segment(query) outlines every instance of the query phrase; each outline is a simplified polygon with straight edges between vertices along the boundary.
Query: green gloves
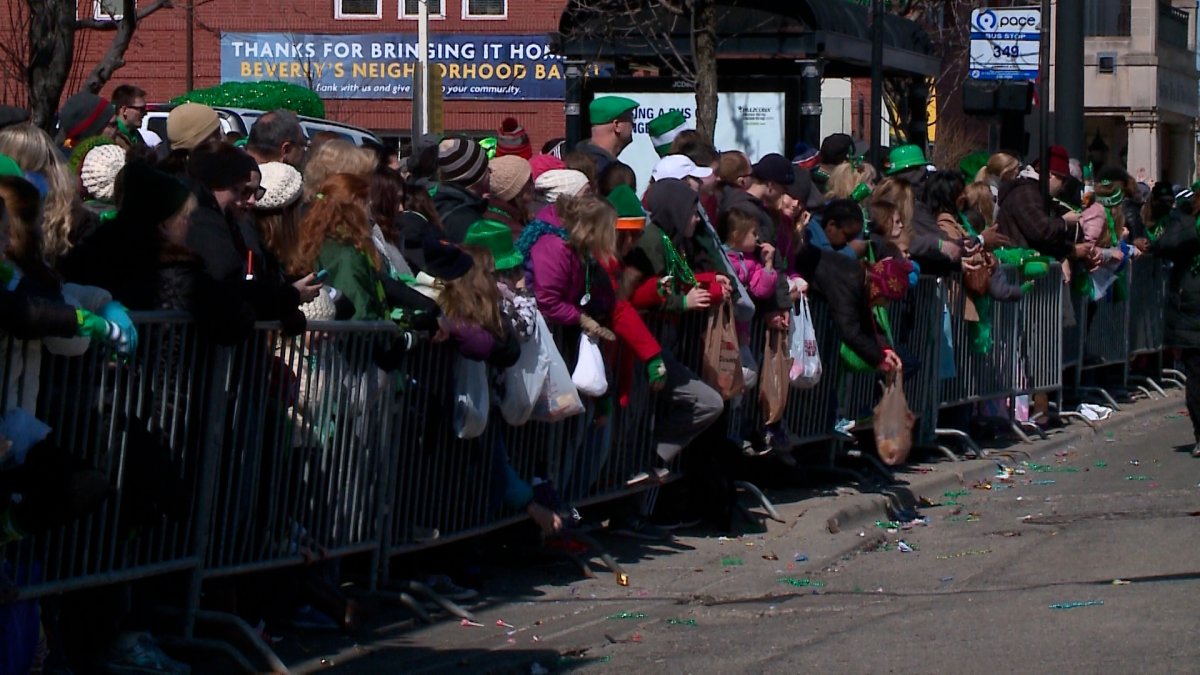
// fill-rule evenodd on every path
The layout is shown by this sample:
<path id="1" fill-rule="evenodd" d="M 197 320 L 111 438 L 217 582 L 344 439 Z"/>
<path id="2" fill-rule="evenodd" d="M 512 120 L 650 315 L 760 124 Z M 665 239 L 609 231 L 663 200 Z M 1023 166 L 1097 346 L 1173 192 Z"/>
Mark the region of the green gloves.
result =
<path id="1" fill-rule="evenodd" d="M 97 340 L 116 345 L 121 339 L 121 330 L 115 323 L 110 322 L 102 317 L 87 310 L 79 309 L 76 312 L 79 325 L 79 336 L 93 340 Z"/>

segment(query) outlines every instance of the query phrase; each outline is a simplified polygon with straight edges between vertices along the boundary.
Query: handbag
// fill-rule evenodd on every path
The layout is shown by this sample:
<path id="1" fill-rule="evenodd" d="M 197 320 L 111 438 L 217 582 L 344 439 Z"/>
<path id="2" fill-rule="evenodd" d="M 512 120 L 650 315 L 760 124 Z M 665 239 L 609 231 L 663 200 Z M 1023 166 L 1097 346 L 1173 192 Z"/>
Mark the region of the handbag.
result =
<path id="1" fill-rule="evenodd" d="M 602 396 L 608 390 L 608 385 L 603 356 L 596 341 L 585 333 L 581 333 L 577 362 L 572 377 L 572 381 L 581 393 L 594 398 Z"/>
<path id="2" fill-rule="evenodd" d="M 906 461 L 912 446 L 912 432 L 915 422 L 915 418 L 910 409 L 904 392 L 902 371 L 888 374 L 883 395 L 874 410 L 874 434 L 878 453 L 883 463 L 889 466 L 898 466 Z"/>
<path id="3" fill-rule="evenodd" d="M 798 305 L 799 311 L 793 313 L 791 318 L 789 348 L 792 364 L 789 374 L 790 385 L 801 390 L 813 388 L 820 382 L 823 369 L 819 353 L 817 338 L 811 315 L 811 311 L 807 295 L 802 295 Z"/>
<path id="4" fill-rule="evenodd" d="M 704 338 L 701 369 L 702 379 L 716 390 L 726 401 L 742 393 L 745 388 L 745 384 L 738 344 L 737 330 L 734 316 L 733 303 L 727 299 L 714 311 L 709 312 Z"/>
<path id="5" fill-rule="evenodd" d="M 456 388 L 453 414 L 454 430 L 457 437 L 462 440 L 473 439 L 482 435 L 487 426 L 490 402 L 490 390 L 488 382 L 487 366 L 484 362 L 470 360 L 460 356 L 455 367 L 455 378 Z"/>
<path id="6" fill-rule="evenodd" d="M 995 255 L 985 251 L 976 255 L 978 266 L 974 269 L 969 269 L 963 272 L 962 283 L 971 297 L 984 297 L 989 294 L 992 275 L 997 265 Z"/>

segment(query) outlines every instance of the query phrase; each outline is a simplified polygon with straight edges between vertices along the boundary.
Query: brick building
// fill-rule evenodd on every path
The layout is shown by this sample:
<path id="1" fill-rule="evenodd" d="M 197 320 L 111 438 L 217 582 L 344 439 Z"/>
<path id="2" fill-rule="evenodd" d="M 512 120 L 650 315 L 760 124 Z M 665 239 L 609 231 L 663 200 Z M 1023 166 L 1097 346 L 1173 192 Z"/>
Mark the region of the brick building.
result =
<path id="1" fill-rule="evenodd" d="M 279 63 L 290 59 L 252 59 L 230 64 L 238 54 L 261 56 L 262 50 L 234 47 L 237 37 L 263 38 L 259 47 L 285 39 L 304 44 L 312 36 L 339 36 L 318 41 L 310 56 L 300 53 L 283 71 L 292 81 L 305 84 L 304 66 L 333 65 L 324 59 L 347 55 L 337 79 L 343 90 L 364 83 L 362 88 L 348 95 L 329 87 L 322 93 L 329 118 L 371 129 L 385 136 L 407 136 L 411 125 L 411 102 L 407 94 L 372 96 L 364 92 L 369 83 L 411 82 L 417 33 L 417 0 L 294 0 L 288 3 L 241 0 L 211 0 L 195 3 L 193 63 L 195 88 L 208 87 L 230 79 L 256 79 L 256 73 L 277 75 Z M 541 54 L 551 32 L 556 31 L 564 0 L 430 0 L 430 42 L 475 46 L 470 48 L 440 50 L 448 67 L 446 85 L 454 84 L 452 75 L 489 75 L 492 84 L 503 85 L 516 79 L 503 67 L 511 53 L 523 53 L 526 39 L 540 59 L 526 61 L 533 99 L 517 100 L 501 86 L 477 87 L 485 93 L 460 92 L 461 99 L 449 95 L 444 105 L 444 129 L 492 133 L 505 116 L 516 116 L 529 132 L 535 147 L 564 131 L 559 63 Z M 140 22 L 125 60 L 127 65 L 118 71 L 103 93 L 124 82 L 135 83 L 147 90 L 150 102 L 166 101 L 187 91 L 185 73 L 189 55 L 184 45 L 187 16 L 184 2 L 175 2 L 175 8 L 158 11 Z M 77 89 L 108 46 L 112 32 L 78 31 L 75 75 L 68 84 L 68 94 Z M 120 11 L 121 0 L 78 0 L 81 19 Z M 361 56 L 335 48 L 322 48 L 341 39 L 359 41 Z M 499 35 L 500 51 L 482 47 Z M 543 76 L 533 82 L 535 69 Z"/>

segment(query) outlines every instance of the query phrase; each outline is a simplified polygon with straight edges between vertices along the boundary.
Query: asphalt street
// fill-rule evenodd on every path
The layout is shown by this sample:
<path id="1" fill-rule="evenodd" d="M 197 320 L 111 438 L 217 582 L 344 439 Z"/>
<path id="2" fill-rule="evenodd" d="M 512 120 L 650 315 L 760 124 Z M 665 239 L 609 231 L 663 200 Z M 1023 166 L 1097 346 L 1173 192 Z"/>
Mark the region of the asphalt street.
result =
<path id="1" fill-rule="evenodd" d="M 804 670 L 844 673 L 916 672 L 1123 673 L 1200 672 L 1200 615 L 1196 608 L 1200 579 L 1200 460 L 1190 458 L 1191 430 L 1178 394 L 1169 403 L 1141 404 L 1098 433 L 1061 437 L 1056 445 L 1024 446 L 1033 456 L 1000 457 L 991 462 L 940 463 L 910 475 L 912 495 L 940 505 L 920 509 L 929 523 L 893 529 L 875 500 L 852 521 L 844 514 L 869 496 L 841 491 L 782 505 L 788 524 L 740 537 L 681 536 L 671 544 L 637 544 L 605 539 L 632 576 L 629 588 L 619 586 L 603 571 L 588 581 L 563 563 L 531 565 L 503 572 L 488 588 L 489 603 L 475 609 L 476 627 L 449 620 L 418 629 L 403 621 L 377 627 L 294 665 L 300 670 L 335 672 L 543 672 L 789 673 Z M 996 477 L 998 463 L 1018 470 L 1005 482 Z M 838 533 L 829 533 L 827 515 L 843 514 Z"/>

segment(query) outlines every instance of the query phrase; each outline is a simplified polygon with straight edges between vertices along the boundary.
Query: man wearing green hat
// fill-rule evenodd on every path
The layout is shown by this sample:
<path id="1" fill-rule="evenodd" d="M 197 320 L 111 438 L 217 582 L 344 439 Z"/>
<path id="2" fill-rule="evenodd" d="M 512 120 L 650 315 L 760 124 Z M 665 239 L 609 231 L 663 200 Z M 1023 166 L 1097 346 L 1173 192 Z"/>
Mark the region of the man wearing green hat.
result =
<path id="1" fill-rule="evenodd" d="M 631 99 L 618 96 L 602 96 L 593 100 L 589 106 L 589 119 L 592 129 L 590 138 L 580 142 L 576 149 L 587 154 L 595 159 L 597 166 L 597 175 L 611 164 L 617 161 L 617 156 L 632 142 L 634 127 L 633 112 L 639 107 L 639 103 Z"/>
<path id="2" fill-rule="evenodd" d="M 687 124 L 683 113 L 678 110 L 670 110 L 650 121 L 647 126 L 647 132 L 656 151 L 660 158 L 668 155 L 675 139 L 681 132 L 687 129 Z"/>

